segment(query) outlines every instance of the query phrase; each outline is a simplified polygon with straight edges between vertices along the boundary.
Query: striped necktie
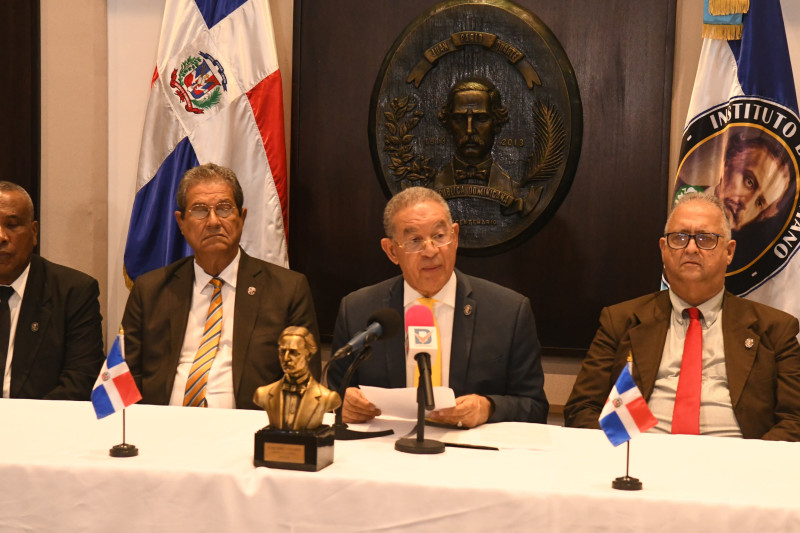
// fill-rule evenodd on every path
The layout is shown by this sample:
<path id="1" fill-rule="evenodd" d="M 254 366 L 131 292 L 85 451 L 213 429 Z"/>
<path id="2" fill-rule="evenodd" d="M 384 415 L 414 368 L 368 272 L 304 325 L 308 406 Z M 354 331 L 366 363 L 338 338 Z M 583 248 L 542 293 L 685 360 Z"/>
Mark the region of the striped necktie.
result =
<path id="1" fill-rule="evenodd" d="M 430 354 L 432 358 L 431 367 L 431 381 L 433 386 L 442 386 L 442 365 L 441 340 L 434 310 L 434 304 L 438 301 L 432 298 L 419 298 L 418 301 L 430 309 L 434 317 L 434 326 L 436 327 L 437 343 L 437 352 L 434 354 Z M 419 382 L 419 372 L 418 365 L 415 369 L 415 378 L 414 383 L 416 387 Z"/>
<path id="2" fill-rule="evenodd" d="M 184 406 L 207 407 L 206 392 L 208 376 L 218 349 L 222 326 L 222 304 L 221 289 L 224 282 L 218 278 L 212 278 L 209 283 L 214 286 L 201 344 L 196 354 L 187 380 L 183 404 Z"/>

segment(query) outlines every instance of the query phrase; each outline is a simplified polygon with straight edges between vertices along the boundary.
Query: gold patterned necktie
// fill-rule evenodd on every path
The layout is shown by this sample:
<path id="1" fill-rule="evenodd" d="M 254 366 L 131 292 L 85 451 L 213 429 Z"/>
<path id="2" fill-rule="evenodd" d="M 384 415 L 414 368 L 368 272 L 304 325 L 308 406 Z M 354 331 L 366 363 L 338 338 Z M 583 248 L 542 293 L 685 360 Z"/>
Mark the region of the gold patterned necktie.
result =
<path id="1" fill-rule="evenodd" d="M 433 359 L 431 363 L 431 381 L 433 386 L 442 386 L 442 369 L 441 340 L 438 325 L 434 311 L 434 304 L 438 301 L 432 298 L 419 298 L 418 301 L 430 309 L 434 317 L 434 327 L 436 328 L 437 342 L 437 352 L 434 354 L 430 354 Z M 415 368 L 415 378 L 414 383 L 416 387 L 419 382 L 419 374 L 418 365 Z"/>
<path id="2" fill-rule="evenodd" d="M 183 403 L 184 406 L 207 407 L 206 392 L 208 376 L 218 349 L 222 326 L 222 304 L 221 289 L 224 282 L 218 278 L 211 278 L 210 283 L 214 287 L 208 312 L 202 340 L 194 359 L 187 381 Z"/>

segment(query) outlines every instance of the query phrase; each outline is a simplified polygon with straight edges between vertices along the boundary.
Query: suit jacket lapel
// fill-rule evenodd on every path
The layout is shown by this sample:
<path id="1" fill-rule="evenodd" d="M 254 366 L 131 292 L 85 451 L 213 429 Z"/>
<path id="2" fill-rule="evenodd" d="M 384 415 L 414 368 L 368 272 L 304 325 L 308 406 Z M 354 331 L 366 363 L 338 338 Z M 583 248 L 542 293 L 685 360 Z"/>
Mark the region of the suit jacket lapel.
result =
<path id="1" fill-rule="evenodd" d="M 189 314 L 191 309 L 194 275 L 194 262 L 193 257 L 173 273 L 174 282 L 166 284 L 166 289 L 169 293 L 167 310 L 170 329 L 170 360 L 164 367 L 164 376 L 162 381 L 166 386 L 166 396 L 165 401 L 169 402 L 185 337 Z"/>
<path id="2" fill-rule="evenodd" d="M 249 344 L 258 316 L 258 312 L 262 298 L 270 297 L 266 293 L 266 278 L 268 274 L 260 268 L 246 253 L 242 251 L 237 275 L 237 279 L 232 352 L 232 364 L 234 396 L 238 398 L 238 391 L 242 379 L 244 364 L 248 350 Z M 256 289 L 253 295 L 249 294 L 249 287 Z"/>
<path id="3" fill-rule="evenodd" d="M 670 321 L 671 306 L 668 291 L 663 291 L 649 304 L 644 306 L 635 312 L 634 316 L 638 323 L 629 329 L 630 349 L 633 359 L 634 377 L 638 384 L 645 399 L 649 399 L 653 389 L 663 352 Z"/>
<path id="4" fill-rule="evenodd" d="M 406 386 L 405 329 L 405 323 L 402 334 L 397 335 L 386 342 L 379 344 L 381 348 L 374 348 L 385 350 L 385 354 L 374 353 L 372 357 L 380 357 L 380 360 L 386 361 L 387 367 L 386 371 L 392 388 L 401 388 Z M 404 319 L 404 285 L 402 276 L 398 276 L 396 282 L 391 285 L 386 301 L 381 302 L 381 306 L 387 306 L 399 312 Z"/>
<path id="5" fill-rule="evenodd" d="M 722 313 L 723 341 L 728 382 L 732 405 L 735 409 L 740 398 L 748 377 L 755 362 L 756 355 L 759 349 L 760 337 L 752 326 L 757 322 L 757 318 L 749 306 L 742 301 L 726 291 L 723 301 Z M 747 344 L 752 345 L 748 350 Z"/>
<path id="6" fill-rule="evenodd" d="M 47 282 L 44 276 L 43 266 L 38 256 L 32 256 L 27 280 L 15 331 L 14 348 L 12 359 L 11 387 L 10 391 L 11 397 L 15 397 L 21 389 L 36 359 L 40 345 L 50 323 L 51 312 L 47 287 Z"/>
<path id="7" fill-rule="evenodd" d="M 474 317 L 477 310 L 478 302 L 473 298 L 471 285 L 467 276 L 456 270 L 457 283 L 451 342 L 449 375 L 450 387 L 456 390 L 463 390 L 466 379 L 474 328 Z M 468 304 L 472 307 L 472 313 L 465 315 L 463 311 Z"/>

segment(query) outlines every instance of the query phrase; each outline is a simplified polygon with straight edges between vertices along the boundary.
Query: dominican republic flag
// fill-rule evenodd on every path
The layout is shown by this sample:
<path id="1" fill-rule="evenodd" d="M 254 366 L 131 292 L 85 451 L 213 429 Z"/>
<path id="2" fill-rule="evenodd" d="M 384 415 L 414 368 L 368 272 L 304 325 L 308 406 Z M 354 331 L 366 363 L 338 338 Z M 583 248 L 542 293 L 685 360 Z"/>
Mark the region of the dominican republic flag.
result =
<path id="1" fill-rule="evenodd" d="M 796 253 L 800 243 L 800 206 L 797 201 L 800 188 L 800 119 L 798 112 L 797 88 L 800 84 L 800 0 L 753 0 L 741 3 L 739 11 L 728 11 L 719 16 L 719 22 L 730 27 L 741 22 L 741 40 L 704 39 L 682 143 L 679 167 L 673 183 L 672 194 L 675 200 L 687 192 L 698 191 L 714 194 L 722 201 L 732 226 L 732 236 L 737 242 L 734 257 L 727 273 L 726 288 L 734 293 L 784 310 L 800 317 L 800 260 Z M 707 0 L 704 22 L 714 23 L 716 18 L 709 13 Z"/>
<path id="2" fill-rule="evenodd" d="M 132 375 L 124 358 L 124 337 L 120 334 L 116 339 L 108 355 L 101 371 L 95 383 L 90 397 L 98 419 L 103 418 L 142 399 L 141 395 L 135 383 Z"/>
<path id="3" fill-rule="evenodd" d="M 632 377 L 630 371 L 631 363 L 627 363 L 620 374 L 608 398 L 600 415 L 599 422 L 601 427 L 610 441 L 615 447 L 623 443 L 655 426 L 657 422 Z"/>
<path id="4" fill-rule="evenodd" d="M 267 0 L 167 0 L 163 19 L 156 66 L 153 76 L 141 145 L 135 196 L 124 257 L 126 275 L 131 280 L 146 272 L 170 263 L 192 253 L 174 219 L 176 190 L 182 174 L 196 165 L 211 162 L 233 169 L 242 185 L 247 213 L 241 244 L 250 255 L 288 267 L 286 236 L 287 186 L 282 88 L 271 18 Z"/>

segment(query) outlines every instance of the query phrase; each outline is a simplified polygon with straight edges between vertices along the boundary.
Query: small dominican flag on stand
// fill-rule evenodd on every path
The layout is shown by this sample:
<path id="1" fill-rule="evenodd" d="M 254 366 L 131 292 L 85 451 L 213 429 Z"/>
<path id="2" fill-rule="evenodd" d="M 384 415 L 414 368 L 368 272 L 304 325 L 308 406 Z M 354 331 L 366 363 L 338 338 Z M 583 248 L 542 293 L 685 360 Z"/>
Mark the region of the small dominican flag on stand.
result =
<path id="1" fill-rule="evenodd" d="M 628 441 L 635 436 L 655 426 L 657 422 L 632 377 L 630 369 L 632 363 L 628 362 L 620 374 L 608 398 L 600 415 L 599 422 L 601 427 L 612 444 L 616 446 Z"/>
<path id="2" fill-rule="evenodd" d="M 142 398 L 124 357 L 124 336 L 119 333 L 107 357 L 100 374 L 95 383 L 90 397 L 98 419 L 103 418 L 138 401 Z"/>

